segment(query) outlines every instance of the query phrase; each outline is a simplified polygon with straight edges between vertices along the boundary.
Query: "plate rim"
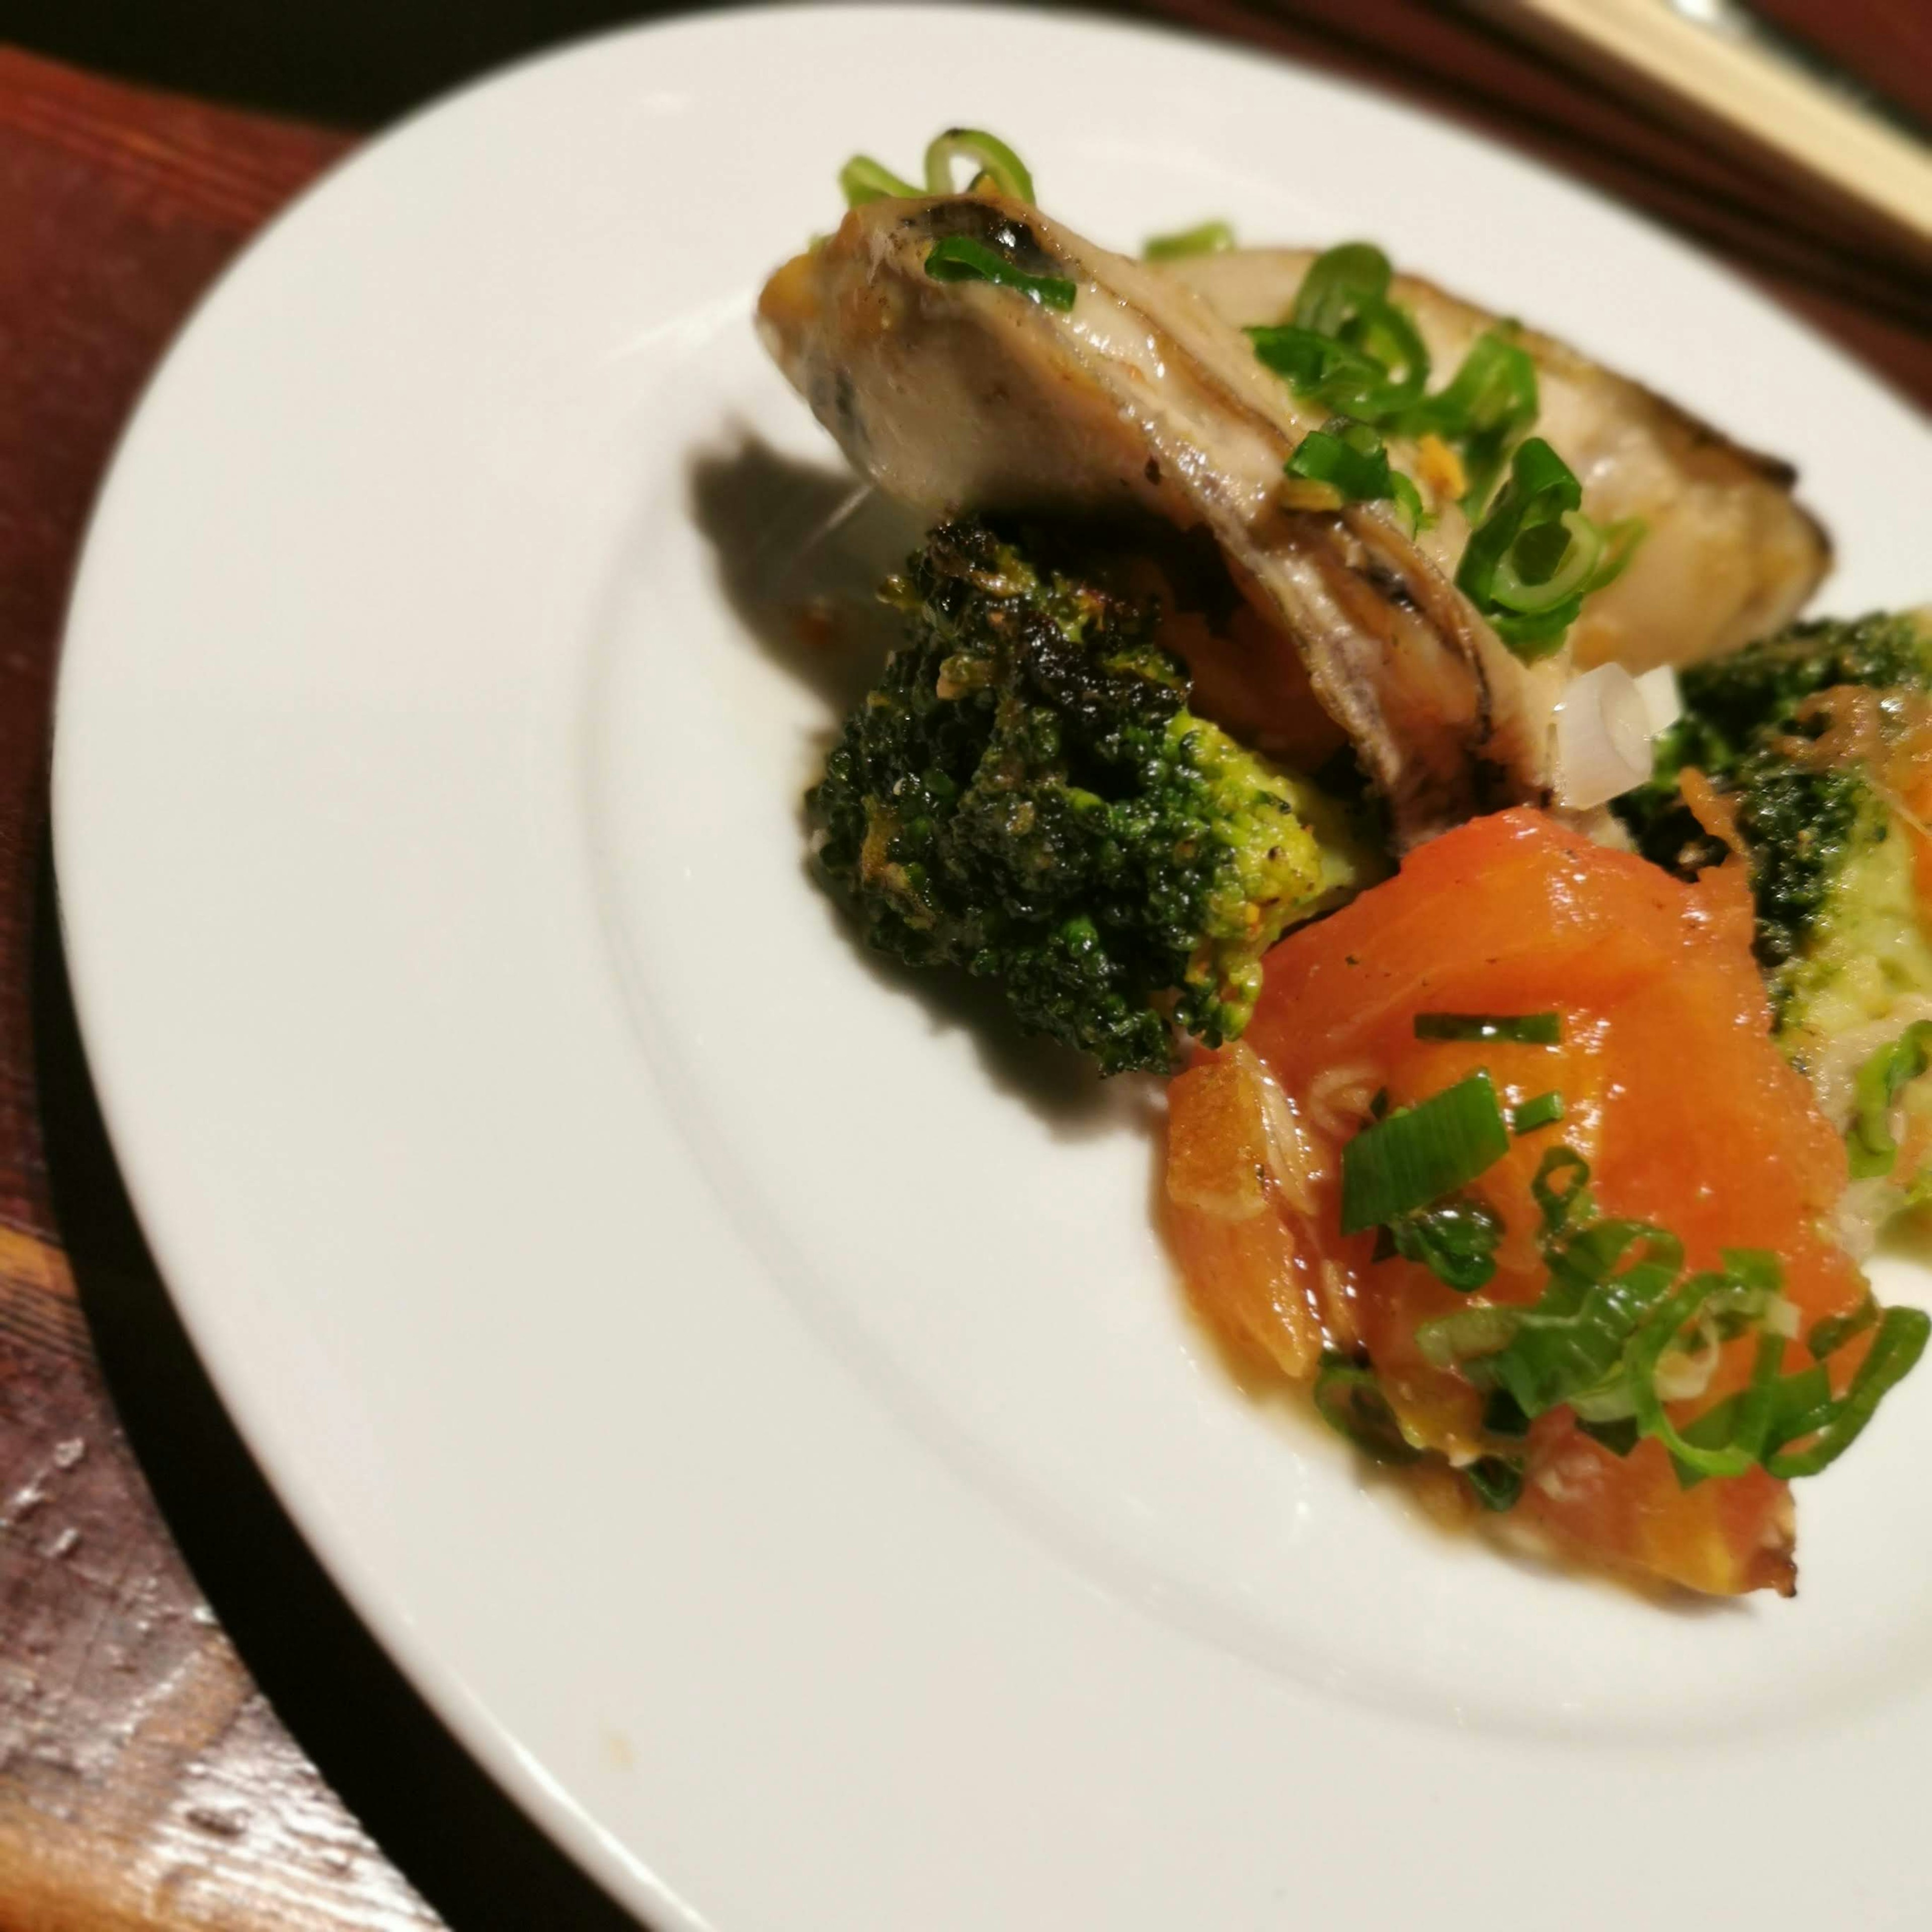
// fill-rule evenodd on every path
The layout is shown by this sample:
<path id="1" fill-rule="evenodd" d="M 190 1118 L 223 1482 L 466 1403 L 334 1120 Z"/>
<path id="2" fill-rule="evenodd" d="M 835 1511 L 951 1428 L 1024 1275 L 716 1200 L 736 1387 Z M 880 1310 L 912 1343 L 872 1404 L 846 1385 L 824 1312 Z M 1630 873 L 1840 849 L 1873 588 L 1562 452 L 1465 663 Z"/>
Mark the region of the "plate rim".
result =
<path id="1" fill-rule="evenodd" d="M 383 166 L 399 136 L 482 94 L 516 86 L 530 71 L 598 56 L 605 48 L 656 37 L 727 38 L 761 18 L 808 13 L 878 18 L 886 13 L 983 16 L 988 9 L 974 6 L 891 7 L 859 4 L 826 8 L 753 7 L 658 22 L 589 37 L 485 76 L 422 108 L 324 171 L 242 250 L 204 295 L 147 382 L 103 480 L 76 569 L 56 694 L 52 785 L 58 915 L 88 1059 L 118 1161 L 173 1305 L 249 1452 L 308 1544 L 371 1632 L 438 1716 L 496 1782 L 616 1898 L 684 1932 L 706 1923 L 696 1904 L 679 1898 L 493 1715 L 480 1692 L 446 1667 L 426 1634 L 393 1615 L 382 1585 L 300 1474 L 266 1447 L 274 1432 L 260 1427 L 260 1394 L 244 1395 L 248 1371 L 210 1305 L 187 1284 L 192 1272 L 148 1181 L 126 1101 L 99 1046 L 110 1031 L 100 1018 L 109 974 L 74 910 L 88 895 L 68 890 L 84 839 L 76 830 L 86 806 L 76 794 L 69 695 L 77 613 L 83 610 L 95 530 L 116 496 L 124 457 L 177 363 L 179 349 L 224 301 L 270 238 L 286 235 L 350 176 Z M 1365 82 L 1333 76 L 1263 50 L 1229 46 L 1168 25 L 1096 19 L 1054 10 L 1052 19 L 1084 34 L 1262 64 L 1413 122 L 1540 174 L 1552 172 L 1509 146 L 1405 102 L 1392 102 Z M 1568 185 L 1744 286 L 1744 278 L 1591 186 L 1560 177 Z M 1783 310 L 1783 319 L 1843 362 L 1850 359 L 1804 317 Z M 1016 4 L 998 9 L 1030 20 L 1045 10 Z"/>

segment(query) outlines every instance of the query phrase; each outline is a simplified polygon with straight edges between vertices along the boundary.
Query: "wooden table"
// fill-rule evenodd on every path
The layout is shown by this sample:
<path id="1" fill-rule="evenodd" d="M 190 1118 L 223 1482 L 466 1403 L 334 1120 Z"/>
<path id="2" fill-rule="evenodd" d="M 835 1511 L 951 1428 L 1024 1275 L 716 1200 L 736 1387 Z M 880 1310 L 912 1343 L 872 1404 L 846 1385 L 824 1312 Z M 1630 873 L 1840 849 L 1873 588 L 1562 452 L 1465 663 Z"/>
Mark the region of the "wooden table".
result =
<path id="1" fill-rule="evenodd" d="M 244 238 L 347 145 L 347 137 L 158 97 L 0 50 L 0 1932 L 112 1932 L 119 1928 L 386 1932 L 423 1927 L 611 1929 L 629 1924 L 521 1820 L 445 1737 L 349 1614 L 278 1510 L 202 1378 L 141 1244 L 96 1116 L 67 998 L 47 852 L 45 773 L 52 669 L 65 587 L 92 496 L 116 434 L 170 332 Z M 1502 42 L 1407 0 L 1312 0 L 1293 6 L 1174 0 L 1165 11 L 1379 81 L 1491 124 L 1690 227 L 1835 332 L 1922 401 L 1932 400 L 1932 292 L 1803 224 L 1771 217 L 1761 184 Z M 1882 8 L 1816 6 L 1814 24 L 1875 43 L 1886 57 Z M 1915 65 L 1901 70 L 1932 92 L 1932 44 Z"/>

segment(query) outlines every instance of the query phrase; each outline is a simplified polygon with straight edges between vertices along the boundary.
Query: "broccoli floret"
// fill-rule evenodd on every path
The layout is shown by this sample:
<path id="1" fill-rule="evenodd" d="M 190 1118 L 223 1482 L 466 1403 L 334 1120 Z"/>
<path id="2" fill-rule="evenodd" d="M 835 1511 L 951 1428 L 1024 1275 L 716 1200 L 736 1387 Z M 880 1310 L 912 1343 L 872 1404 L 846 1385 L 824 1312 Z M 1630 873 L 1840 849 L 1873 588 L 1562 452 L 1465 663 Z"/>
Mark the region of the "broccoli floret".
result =
<path id="1" fill-rule="evenodd" d="M 1851 621 L 1820 620 L 1799 623 L 1774 637 L 1724 657 L 1684 668 L 1678 677 L 1686 712 L 1708 747 L 1722 746 L 1738 754 L 1796 728 L 1797 713 L 1806 699 L 1839 686 L 1922 692 L 1932 686 L 1932 622 L 1922 613 L 1874 614 Z"/>
<path id="2" fill-rule="evenodd" d="M 1174 1025 L 1216 1046 L 1242 1031 L 1260 988 L 1262 956 L 1282 933 L 1376 874 L 1376 860 L 1334 802 L 1251 753 L 1186 709 L 1191 688 L 1184 664 L 1157 644 L 1158 602 L 1039 565 L 982 524 L 942 525 L 883 593 L 906 614 L 908 634 L 876 687 L 853 712 L 807 801 L 819 871 L 878 949 L 917 966 L 951 964 L 998 982 L 1022 1027 L 1094 1055 L 1104 1073 L 1171 1066 Z"/>
<path id="3" fill-rule="evenodd" d="M 1660 740 L 1653 781 L 1618 802 L 1618 811 L 1645 856 L 1684 877 L 1723 859 L 1726 847 L 1683 803 L 1678 776 L 1687 766 L 1701 770 L 1730 802 L 1750 870 L 1756 910 L 1755 952 L 1768 981 L 1780 1039 L 1793 1051 L 1882 1016 L 1905 993 L 1932 992 L 1932 954 L 1917 910 L 1910 838 L 1880 779 L 1856 759 L 1820 762 L 1807 750 L 1824 728 L 1805 701 L 1847 685 L 1898 694 L 1932 692 L 1932 622 L 1922 613 L 1802 623 L 1772 639 L 1680 674 L 1685 714 Z"/>

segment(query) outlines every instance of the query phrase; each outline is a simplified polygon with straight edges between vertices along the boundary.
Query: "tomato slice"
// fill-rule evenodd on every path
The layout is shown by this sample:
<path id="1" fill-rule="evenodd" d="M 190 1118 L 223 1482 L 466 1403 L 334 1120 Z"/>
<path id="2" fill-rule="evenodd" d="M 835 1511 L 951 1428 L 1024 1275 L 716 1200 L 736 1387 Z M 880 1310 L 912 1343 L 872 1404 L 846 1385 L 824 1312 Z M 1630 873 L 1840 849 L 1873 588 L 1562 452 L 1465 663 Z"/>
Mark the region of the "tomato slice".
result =
<path id="1" fill-rule="evenodd" d="M 1531 1181 L 1546 1149 L 1567 1144 L 1588 1161 L 1598 1211 L 1658 1223 L 1682 1239 L 1689 1269 L 1718 1267 L 1726 1247 L 1772 1250 L 1803 1328 L 1861 1304 L 1864 1281 L 1828 1231 L 1846 1177 L 1843 1144 L 1770 1039 L 1768 1006 L 1750 953 L 1751 906 L 1736 865 L 1684 884 L 1634 856 L 1599 846 L 1523 809 L 1468 824 L 1412 854 L 1399 874 L 1326 920 L 1292 934 L 1268 956 L 1264 990 L 1244 1042 L 1202 1058 L 1170 1086 L 1169 1230 L 1194 1296 L 1222 1333 L 1293 1376 L 1310 1374 L 1323 1346 L 1368 1355 L 1408 1438 L 1462 1464 L 1494 1448 L 1474 1389 L 1423 1358 L 1414 1340 L 1421 1322 L 1470 1304 L 1424 1267 L 1396 1257 L 1376 1261 L 1375 1236 L 1340 1232 L 1340 1148 L 1366 1124 L 1374 1096 L 1409 1106 L 1484 1068 L 1507 1109 L 1552 1090 L 1562 1096 L 1562 1122 L 1525 1133 L 1469 1190 L 1504 1222 L 1489 1300 L 1534 1302 L 1546 1284 Z M 1516 1521 L 1570 1552 L 1710 1592 L 1794 1587 L 1792 1521 L 1786 1486 L 1760 1472 L 1682 1489 L 1662 1445 L 1651 1441 L 1618 1457 L 1557 1409 L 1533 1425 Z M 1416 1017 L 1427 1012 L 1560 1016 L 1559 1045 L 1417 1039 Z M 1754 1344 L 1748 1336 L 1726 1345 L 1710 1386 L 1683 1418 L 1743 1384 Z"/>

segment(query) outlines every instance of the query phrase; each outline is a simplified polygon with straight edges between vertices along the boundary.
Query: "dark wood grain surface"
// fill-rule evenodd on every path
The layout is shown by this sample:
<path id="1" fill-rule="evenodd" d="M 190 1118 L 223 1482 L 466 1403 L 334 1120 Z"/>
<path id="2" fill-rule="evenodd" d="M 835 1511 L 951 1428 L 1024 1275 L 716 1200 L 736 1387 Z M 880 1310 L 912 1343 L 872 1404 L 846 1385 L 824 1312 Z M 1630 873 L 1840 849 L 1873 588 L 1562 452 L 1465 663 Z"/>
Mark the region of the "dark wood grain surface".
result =
<path id="1" fill-rule="evenodd" d="M 62 605 L 88 506 L 116 433 L 170 332 L 244 238 L 346 146 L 347 136 L 159 96 L 0 49 L 0 1932 L 204 1928 L 616 1928 L 626 1921 L 515 1816 L 447 1740 L 356 1625 L 288 1527 L 219 1412 L 145 1254 L 99 1126 L 66 996 L 46 846 L 45 784 L 51 681 Z M 1153 11 L 1364 78 L 1490 129 L 1670 220 L 1724 253 L 1921 400 L 1932 404 L 1932 289 L 1875 248 L 1767 188 L 1736 162 L 1449 8 L 1383 0 L 1164 0 Z M 1932 47 L 1917 10 L 1778 0 L 1790 22 L 1932 100 Z"/>
<path id="2" fill-rule="evenodd" d="M 351 1617 L 290 1530 L 221 1416 L 145 1254 L 96 1116 L 66 994 L 46 841 L 46 782 L 51 684 L 62 607 L 87 512 L 115 438 L 170 333 L 244 238 L 348 145 L 346 136 L 256 120 L 117 86 L 0 49 L 0 1932 L 120 1932 L 120 1928 L 400 1932 L 444 1922 L 482 1928 L 612 1928 L 628 1923 L 500 1798 L 434 1724 Z M 406 1880 L 289 1734 L 282 1713 L 412 1872 Z"/>
<path id="3" fill-rule="evenodd" d="M 243 1925 L 400 1928 L 434 1924 L 434 1917 L 344 1810 L 271 1713 L 178 1556 L 109 1402 L 62 1234 L 35 1084 L 46 1046 L 46 752 L 53 647 L 74 550 L 106 457 L 146 374 L 185 310 L 244 237 L 341 149 L 340 138 L 158 100 L 0 52 L 0 1924 L 11 1928 Z"/>

